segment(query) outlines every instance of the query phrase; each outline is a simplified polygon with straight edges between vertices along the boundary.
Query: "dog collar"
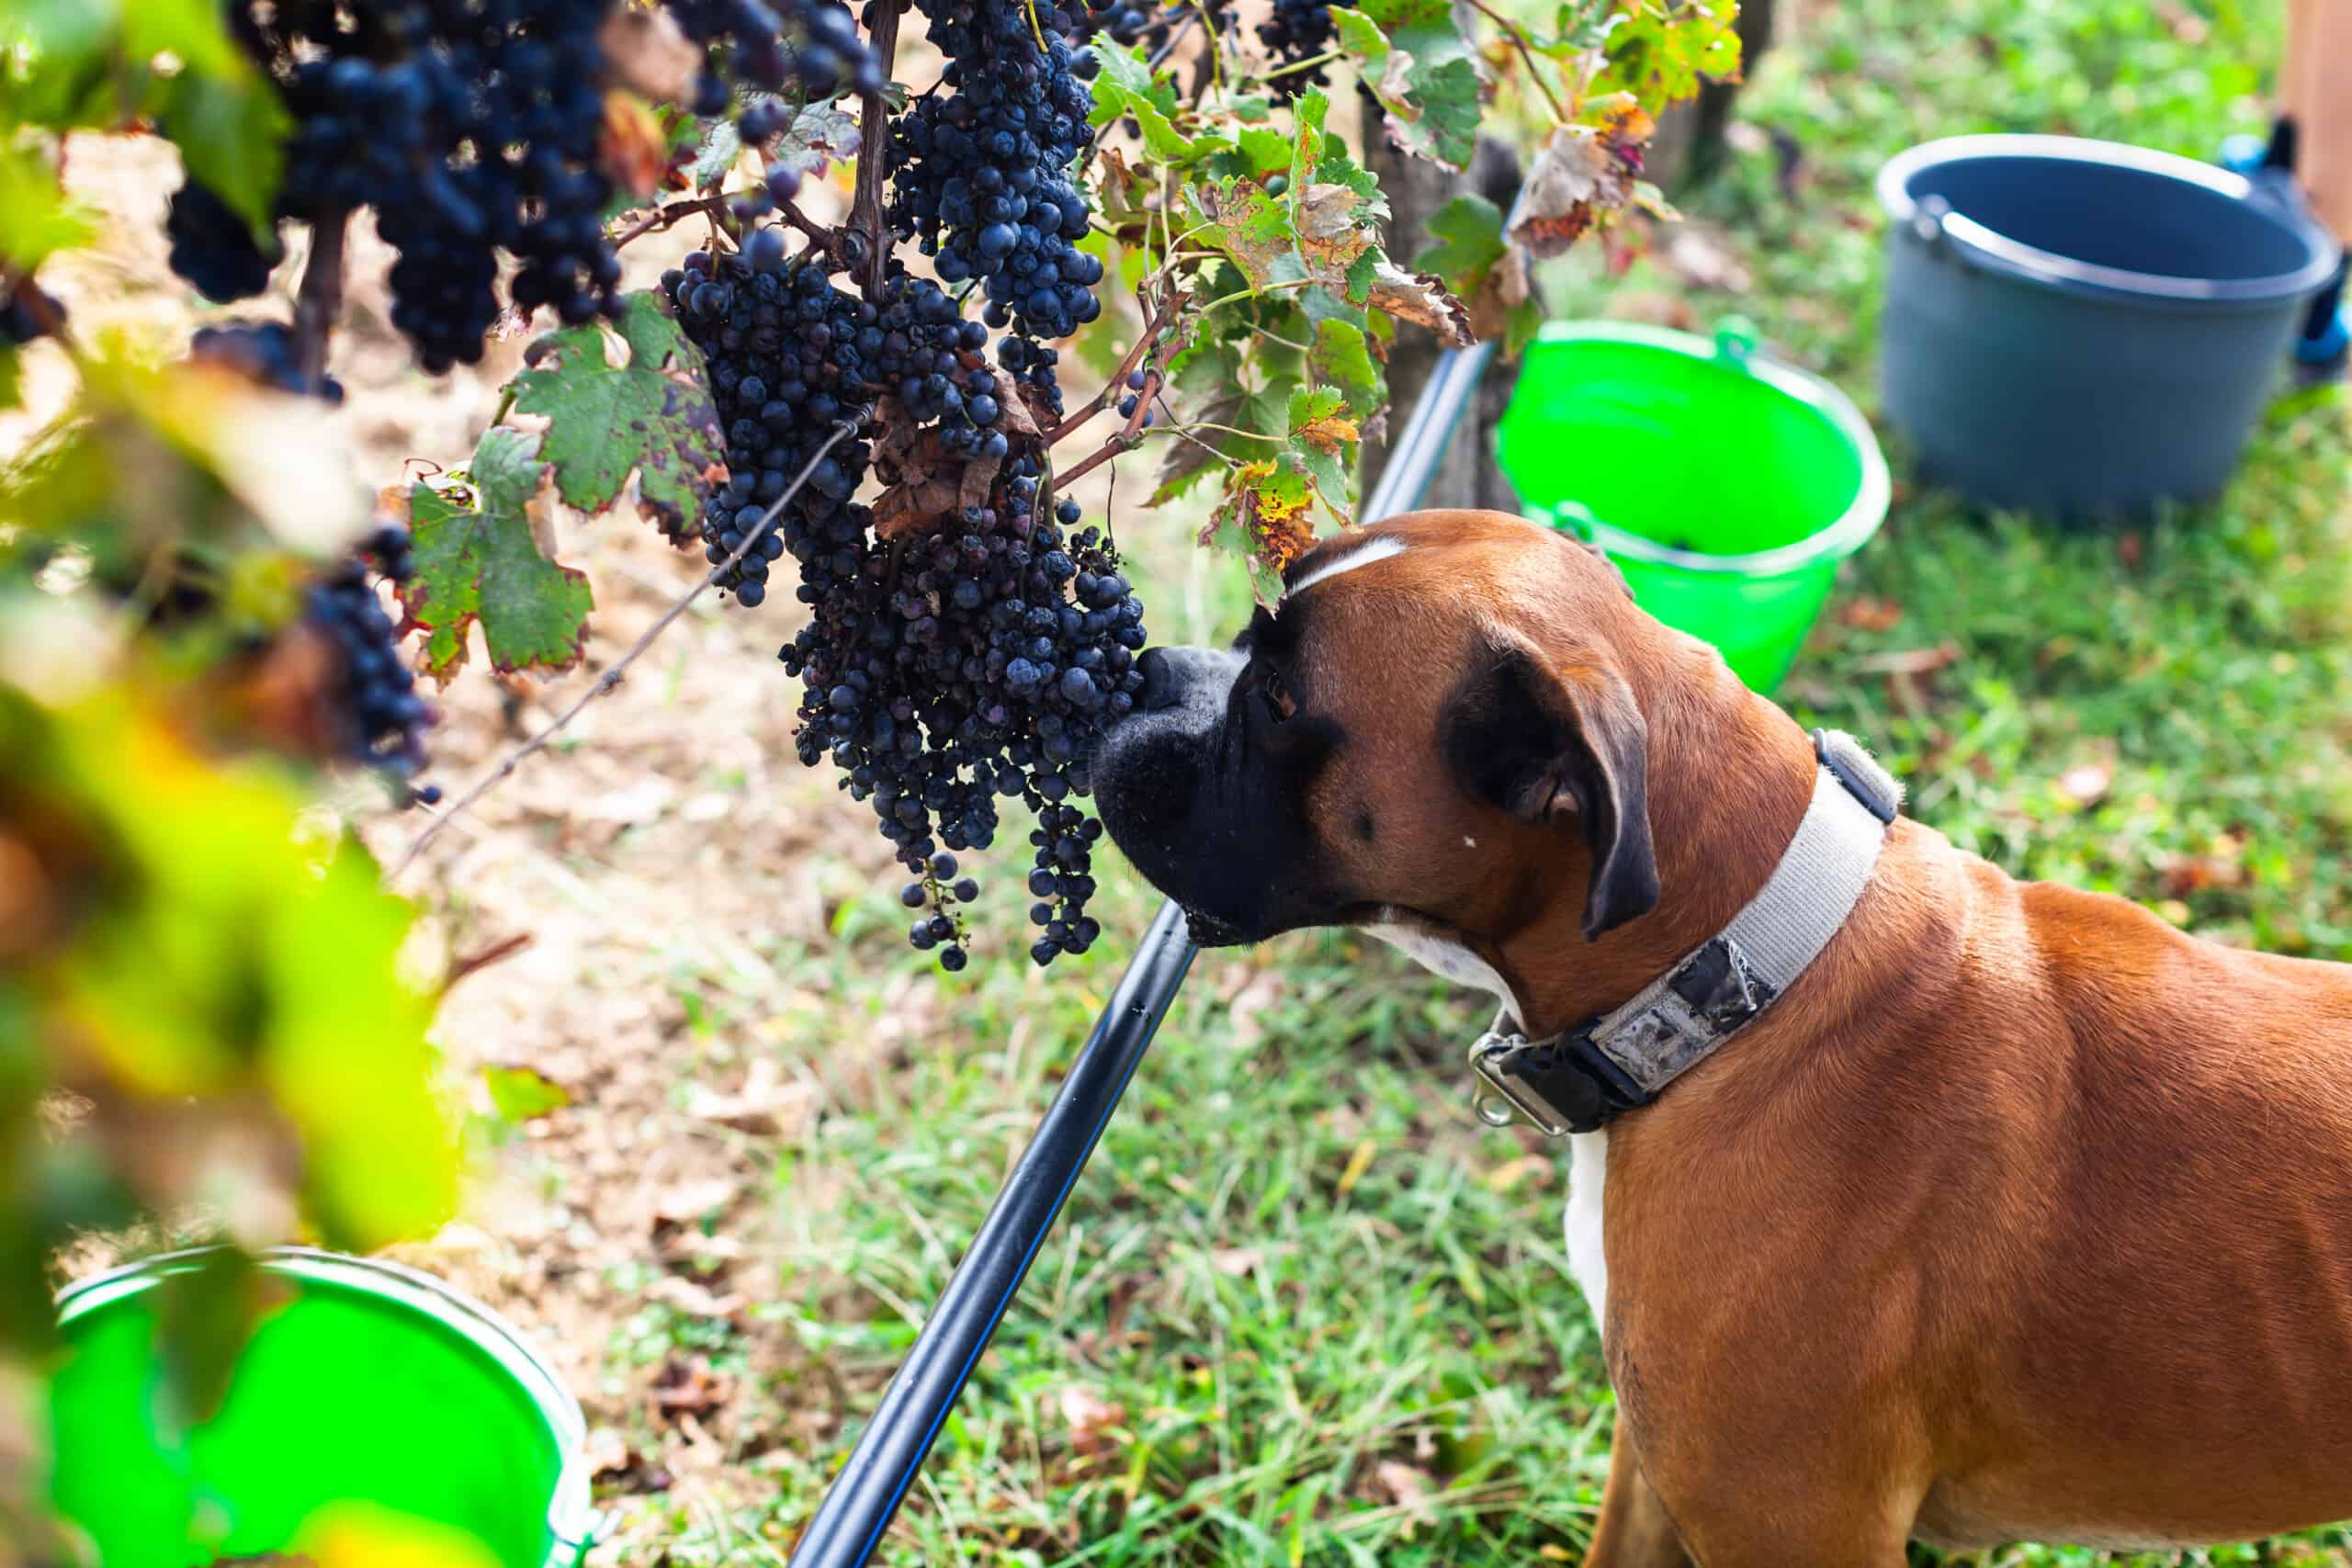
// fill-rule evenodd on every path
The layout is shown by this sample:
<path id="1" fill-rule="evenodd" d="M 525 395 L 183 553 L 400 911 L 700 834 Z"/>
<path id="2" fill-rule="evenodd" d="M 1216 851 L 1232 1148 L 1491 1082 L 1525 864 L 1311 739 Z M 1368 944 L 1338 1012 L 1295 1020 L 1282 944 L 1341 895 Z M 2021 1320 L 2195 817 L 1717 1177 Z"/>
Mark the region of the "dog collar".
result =
<path id="1" fill-rule="evenodd" d="M 1902 789 L 1849 734 L 1816 729 L 1813 736 L 1818 765 L 1812 799 L 1796 832 L 1767 883 L 1725 927 L 1622 1006 L 1540 1041 L 1528 1040 L 1507 1012 L 1471 1047 L 1471 1065 L 1492 1096 L 1481 1095 L 1477 1114 L 1492 1125 L 1506 1125 L 1516 1114 L 1550 1137 L 1597 1130 L 1615 1115 L 1650 1103 L 1670 1083 L 1759 1016 L 1801 975 L 1840 930 L 1871 877 L 1886 833 L 1901 805 Z"/>

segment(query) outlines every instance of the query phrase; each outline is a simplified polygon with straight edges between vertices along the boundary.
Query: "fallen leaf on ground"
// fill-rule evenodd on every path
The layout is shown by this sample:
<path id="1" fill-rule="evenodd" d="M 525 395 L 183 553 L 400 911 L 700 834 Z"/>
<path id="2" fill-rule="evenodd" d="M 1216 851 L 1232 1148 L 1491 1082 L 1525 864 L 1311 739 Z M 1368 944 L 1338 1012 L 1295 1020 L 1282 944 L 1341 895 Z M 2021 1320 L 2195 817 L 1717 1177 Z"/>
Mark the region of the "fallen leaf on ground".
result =
<path id="1" fill-rule="evenodd" d="M 723 1178 L 680 1183 L 656 1198 L 652 1213 L 657 1224 L 694 1224 L 730 1205 L 738 1195 L 738 1184 Z"/>
<path id="2" fill-rule="evenodd" d="M 742 1312 L 748 1303 L 740 1292 L 715 1293 L 706 1287 L 682 1276 L 663 1275 L 646 1289 L 646 1296 L 692 1316 L 708 1319 L 730 1319 Z"/>
<path id="3" fill-rule="evenodd" d="M 1114 1446 L 1111 1431 L 1125 1423 L 1127 1415 L 1123 1405 L 1104 1400 L 1097 1392 L 1082 1385 L 1064 1385 L 1055 1399 L 1074 1452 L 1082 1455 L 1095 1455 Z"/>
<path id="4" fill-rule="evenodd" d="M 1399 1461 L 1388 1460 L 1374 1465 L 1373 1477 L 1376 1486 L 1417 1525 L 1435 1522 L 1435 1515 L 1429 1506 L 1428 1500 L 1434 1487 L 1433 1479 L 1424 1472 Z"/>
<path id="5" fill-rule="evenodd" d="M 761 1135 L 791 1135 L 804 1129 L 815 1111 L 819 1092 L 814 1085 L 800 1081 L 785 1081 L 781 1066 L 772 1057 L 754 1058 L 740 1090 L 726 1095 L 697 1085 L 688 1094 L 687 1113 L 696 1118 Z"/>
<path id="6" fill-rule="evenodd" d="M 2113 778 L 2113 765 L 2103 761 L 2087 761 L 2069 767 L 2055 783 L 2059 792 L 2078 806 L 2089 806 L 2103 798 L 2111 785 Z"/>

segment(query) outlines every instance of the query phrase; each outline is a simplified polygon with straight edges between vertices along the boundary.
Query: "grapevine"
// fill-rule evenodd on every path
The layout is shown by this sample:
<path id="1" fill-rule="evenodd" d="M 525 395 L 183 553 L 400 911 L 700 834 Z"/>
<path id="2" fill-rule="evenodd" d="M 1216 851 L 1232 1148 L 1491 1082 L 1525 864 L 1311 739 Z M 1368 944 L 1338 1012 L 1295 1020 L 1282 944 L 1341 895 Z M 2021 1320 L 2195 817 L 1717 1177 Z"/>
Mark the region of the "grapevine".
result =
<path id="1" fill-rule="evenodd" d="M 872 817 L 909 943 L 952 974 L 1009 949 L 1046 964 L 1112 945 L 1095 910 L 1102 829 L 1088 809 L 1094 748 L 1138 701 L 1148 619 L 1128 547 L 1167 515 L 1243 561 L 1261 593 L 1317 533 L 1352 522 L 1359 443 L 1385 417 L 1386 346 L 1401 332 L 1523 341 L 1536 319 L 1527 264 L 1628 210 L 1661 205 L 1636 178 L 1650 114 L 1736 62 L 1728 0 L 1573 0 L 1535 30 L 1474 3 L 1474 38 L 1444 0 L 1277 6 L 1253 32 L 1225 0 L 196 0 L 0 10 L 0 1032 L 19 1042 L 0 1119 L 0 1372 L 52 1324 L 45 1262 L 74 1230 L 180 1212 L 200 1168 L 208 1205 L 232 1195 L 240 1248 L 300 1237 L 361 1250 L 430 1232 L 452 1212 L 458 1166 L 425 1043 L 436 993 L 482 958 L 418 976 L 412 904 L 388 892 L 520 767 L 561 767 L 554 743 L 710 591 L 774 628 L 796 752 Z M 172 271 L 200 299 L 184 349 L 87 296 L 120 262 L 74 257 L 120 229 L 69 177 L 104 137 L 177 154 L 149 205 Z M 518 358 L 488 429 L 374 475 L 351 461 L 386 355 L 337 334 L 374 310 L 427 377 Z M 560 557 L 581 519 L 632 512 L 696 558 L 669 607 L 594 675 L 582 675 L 597 586 Z M 1467 197 L 1406 236 L 1331 114 L 1335 90 L 1367 94 L 1363 136 L 1459 171 L 1483 127 L 1532 145 L 1526 197 L 1510 214 Z M 437 698 L 470 664 L 540 683 L 552 716 L 447 797 L 424 777 Z M 379 861 L 342 822 L 382 797 L 328 786 L 343 772 L 376 775 L 415 826 L 403 852 Z M 0 1464 L 0 1536 L 70 1561 Z M 259 1305 L 225 1298 L 203 1306 L 220 1367 Z"/>

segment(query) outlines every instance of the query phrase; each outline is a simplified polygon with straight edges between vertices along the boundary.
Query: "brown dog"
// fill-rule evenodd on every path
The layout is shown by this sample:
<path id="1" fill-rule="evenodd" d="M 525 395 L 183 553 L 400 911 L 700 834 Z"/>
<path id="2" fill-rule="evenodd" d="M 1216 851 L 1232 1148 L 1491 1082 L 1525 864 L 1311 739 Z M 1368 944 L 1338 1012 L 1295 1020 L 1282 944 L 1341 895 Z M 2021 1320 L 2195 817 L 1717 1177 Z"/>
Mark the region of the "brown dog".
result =
<path id="1" fill-rule="evenodd" d="M 1902 1564 L 1906 1537 L 1957 1547 L 2030 1538 L 2100 1546 L 2177 1546 L 2256 1536 L 2352 1516 L 2352 967 L 2237 952 L 2189 938 L 2127 901 L 2013 880 L 1916 821 L 1894 821 L 1842 927 L 1779 998 L 1648 1103 L 1573 1140 L 1569 1253 L 1598 1319 L 1619 1404 L 1618 1442 L 1589 1562 L 1617 1567 Z M 1492 985 L 1530 1038 L 1617 1008 L 1724 930 L 1777 871 L 1823 771 L 1806 734 L 1702 644 L 1638 611 L 1607 566 L 1555 533 L 1498 513 L 1429 512 L 1339 537 L 1303 558 L 1233 655 L 1170 649 L 1147 656 L 1147 700 L 1093 763 L 1112 836 L 1210 940 L 1248 941 L 1310 924 L 1374 926 L 1450 976 Z"/>

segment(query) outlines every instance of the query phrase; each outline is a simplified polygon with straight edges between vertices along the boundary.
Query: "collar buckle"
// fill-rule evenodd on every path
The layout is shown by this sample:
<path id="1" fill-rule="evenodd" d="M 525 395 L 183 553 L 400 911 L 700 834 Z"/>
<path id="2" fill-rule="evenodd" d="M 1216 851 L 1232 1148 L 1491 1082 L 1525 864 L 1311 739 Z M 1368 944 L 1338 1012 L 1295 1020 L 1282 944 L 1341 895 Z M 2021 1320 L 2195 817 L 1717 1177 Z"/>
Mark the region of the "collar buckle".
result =
<path id="1" fill-rule="evenodd" d="M 1565 1137 L 1575 1130 L 1568 1119 L 1534 1089 L 1527 1079 L 1510 1070 L 1513 1058 L 1532 1046 L 1523 1035 L 1491 1031 L 1479 1037 L 1470 1048 L 1470 1066 L 1489 1092 L 1479 1092 L 1475 1104 L 1476 1114 L 1489 1126 L 1508 1126 L 1514 1118 L 1524 1121 L 1543 1135 L 1552 1138 Z"/>

